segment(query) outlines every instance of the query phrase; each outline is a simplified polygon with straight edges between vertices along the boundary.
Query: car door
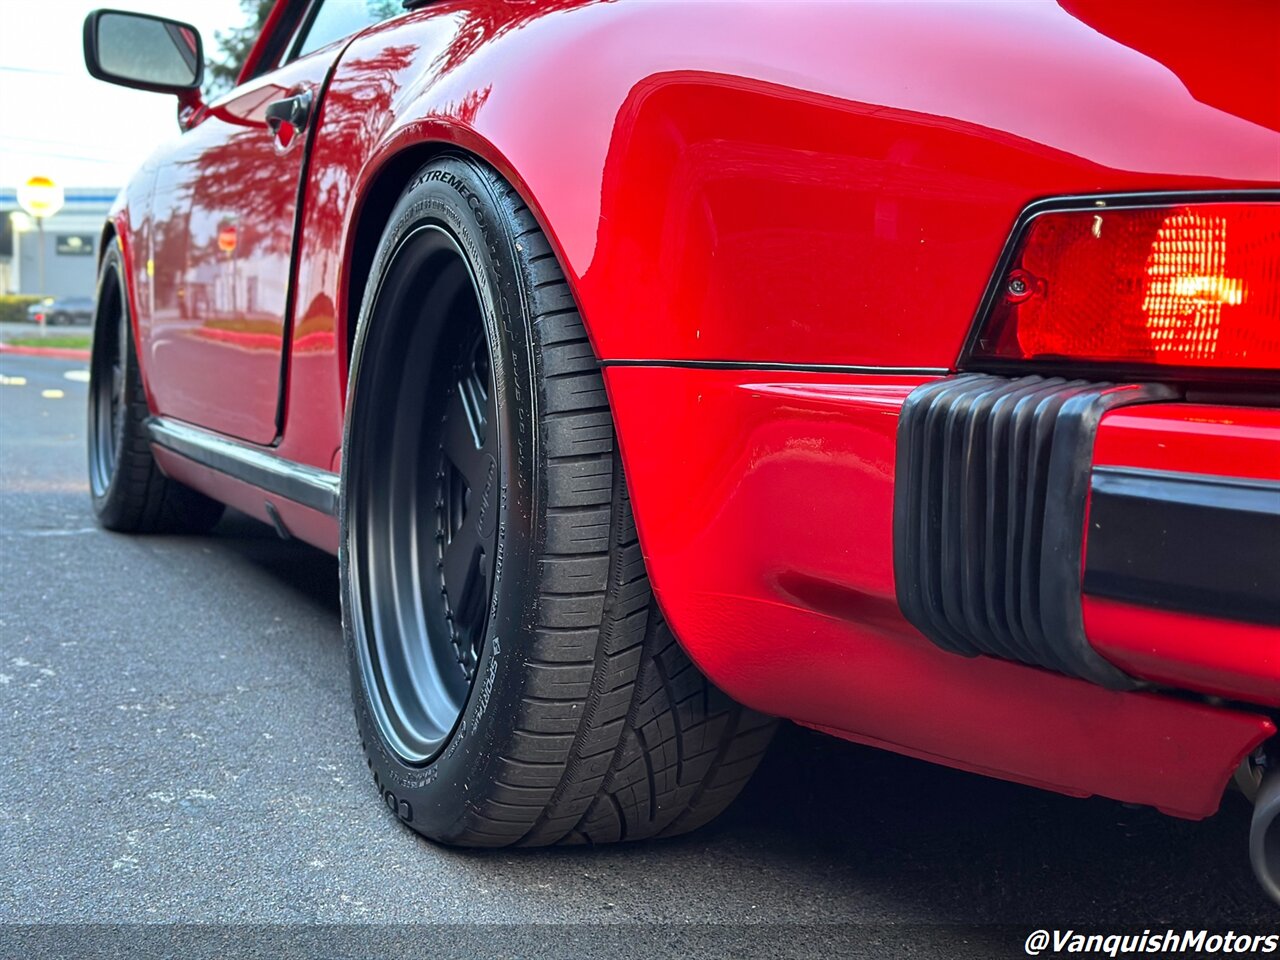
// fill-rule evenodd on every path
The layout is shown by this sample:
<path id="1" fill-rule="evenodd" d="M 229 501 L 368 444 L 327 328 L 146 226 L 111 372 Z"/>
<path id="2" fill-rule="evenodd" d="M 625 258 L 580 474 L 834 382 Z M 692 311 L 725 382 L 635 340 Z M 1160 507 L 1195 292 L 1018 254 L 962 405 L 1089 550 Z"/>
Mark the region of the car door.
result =
<path id="1" fill-rule="evenodd" d="M 291 269 L 300 180 L 306 173 L 307 132 L 318 114 L 326 77 L 349 37 L 371 23 L 404 10 L 400 5 L 374 0 L 313 0 L 291 39 L 261 38 L 267 49 L 284 49 L 283 64 L 267 69 L 210 104 L 203 119 L 186 132 L 157 172 L 152 204 L 151 246 L 146 267 L 151 289 L 148 383 L 156 412 L 252 442 L 269 443 L 278 435 L 284 355 L 289 328 Z M 276 29 L 288 29 L 288 17 L 276 19 Z"/>

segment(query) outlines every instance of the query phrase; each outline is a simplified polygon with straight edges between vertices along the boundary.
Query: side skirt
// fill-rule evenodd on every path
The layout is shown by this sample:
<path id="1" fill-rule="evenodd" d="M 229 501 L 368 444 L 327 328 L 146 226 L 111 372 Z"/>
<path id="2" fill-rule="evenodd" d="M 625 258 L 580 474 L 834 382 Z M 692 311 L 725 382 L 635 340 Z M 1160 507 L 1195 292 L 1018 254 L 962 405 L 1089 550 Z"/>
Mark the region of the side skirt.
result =
<path id="1" fill-rule="evenodd" d="M 146 421 L 151 442 L 197 463 L 252 485 L 272 494 L 332 516 L 338 514 L 339 474 L 284 459 L 269 453 L 266 449 L 167 418 L 153 416 Z"/>

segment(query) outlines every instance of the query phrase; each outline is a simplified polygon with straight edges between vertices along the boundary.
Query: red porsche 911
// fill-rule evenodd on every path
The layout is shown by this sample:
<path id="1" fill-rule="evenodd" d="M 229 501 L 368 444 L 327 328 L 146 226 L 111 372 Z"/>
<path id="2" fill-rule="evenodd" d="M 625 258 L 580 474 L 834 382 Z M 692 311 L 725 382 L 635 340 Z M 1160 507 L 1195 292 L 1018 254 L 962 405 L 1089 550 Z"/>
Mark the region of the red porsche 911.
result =
<path id="1" fill-rule="evenodd" d="M 1255 802 L 1248 852 L 1263 887 L 1280 900 L 1280 5 L 1254 2 L 1119 4 L 1106 0 L 916 3 L 277 0 L 231 91 L 203 100 L 201 37 L 186 23 L 107 9 L 90 14 L 83 33 L 88 71 L 107 82 L 177 95 L 179 128 L 123 190 L 104 228 L 91 367 L 89 465 L 94 511 L 108 530 L 207 530 L 227 504 L 337 555 L 358 733 L 382 802 L 412 829 L 443 843 L 481 846 L 597 843 L 681 834 L 715 817 L 749 779 L 780 717 L 850 740 L 1082 797 L 1096 794 L 1194 819 L 1214 814 L 1228 788 Z"/>

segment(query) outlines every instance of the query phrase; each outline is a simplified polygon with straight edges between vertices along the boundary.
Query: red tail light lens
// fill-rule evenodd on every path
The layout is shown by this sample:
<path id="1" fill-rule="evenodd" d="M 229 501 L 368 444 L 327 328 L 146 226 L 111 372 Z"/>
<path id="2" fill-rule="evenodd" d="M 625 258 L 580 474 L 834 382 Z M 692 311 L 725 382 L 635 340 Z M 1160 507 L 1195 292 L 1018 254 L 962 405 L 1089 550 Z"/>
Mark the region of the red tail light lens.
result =
<path id="1" fill-rule="evenodd" d="M 1209 203 L 1154 207 L 1111 207 L 1043 213 L 1031 220 L 1008 267 L 985 326 L 970 356 L 976 359 L 1063 361 L 1199 368 L 1280 370 L 1280 203 Z"/>

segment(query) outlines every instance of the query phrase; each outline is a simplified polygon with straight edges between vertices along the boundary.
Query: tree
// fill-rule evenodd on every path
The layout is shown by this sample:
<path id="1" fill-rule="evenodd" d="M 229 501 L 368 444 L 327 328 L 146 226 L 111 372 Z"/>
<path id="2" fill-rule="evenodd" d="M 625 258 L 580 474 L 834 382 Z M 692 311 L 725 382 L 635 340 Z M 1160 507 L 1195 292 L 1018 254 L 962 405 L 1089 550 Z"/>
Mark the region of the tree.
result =
<path id="1" fill-rule="evenodd" d="M 242 25 L 223 31 L 215 31 L 214 49 L 208 52 L 205 79 L 205 97 L 216 96 L 232 87 L 248 54 L 261 31 L 276 0 L 240 0 L 240 5 L 245 21 Z"/>

